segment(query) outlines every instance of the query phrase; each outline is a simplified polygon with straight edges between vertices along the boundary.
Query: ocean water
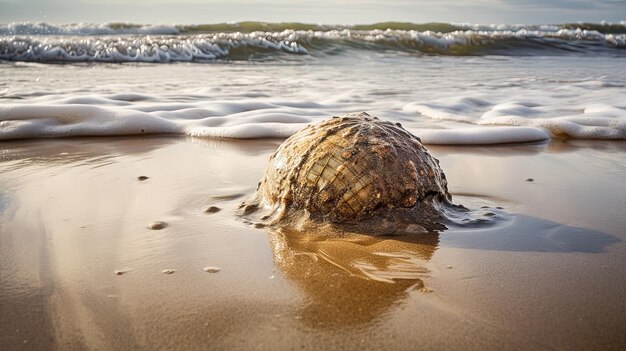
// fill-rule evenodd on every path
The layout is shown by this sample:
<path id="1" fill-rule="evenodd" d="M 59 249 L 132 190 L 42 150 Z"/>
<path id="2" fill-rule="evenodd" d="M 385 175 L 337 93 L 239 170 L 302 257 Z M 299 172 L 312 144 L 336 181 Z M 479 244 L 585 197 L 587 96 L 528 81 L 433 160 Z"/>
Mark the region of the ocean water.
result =
<path id="1" fill-rule="evenodd" d="M 309 123 L 345 113 L 362 111 L 400 123 L 428 144 L 450 144 L 463 145 L 545 141 L 556 138 L 626 140 L 626 24 L 501 25 L 384 23 L 366 26 L 332 26 L 285 23 L 239 23 L 187 26 L 167 25 L 0 23 L 0 140 L 78 136 L 169 134 L 233 138 L 260 138 L 287 137 Z"/>
<path id="2" fill-rule="evenodd" d="M 194 349 L 307 348 L 414 349 L 416 345 L 441 345 L 445 348 L 617 349 L 624 344 L 626 209 L 626 57 L 624 24 L 502 25 L 385 23 L 366 26 L 331 26 L 250 22 L 188 26 L 165 25 L 0 23 L 0 307 L 0 349 L 35 348 L 97 348 Z M 234 216 L 240 203 L 252 195 L 270 154 L 282 140 L 308 124 L 341 114 L 362 111 L 399 123 L 418 136 L 441 162 L 453 201 L 494 220 L 447 226 L 447 231 L 412 238 L 293 235 L 254 227 Z M 169 227 L 156 232 L 146 227 L 155 221 L 167 222 Z M 215 265 L 223 270 L 211 275 L 201 268 Z M 467 219 L 448 212 L 452 223 Z M 209 206 L 220 207 L 219 213 L 204 213 Z"/>

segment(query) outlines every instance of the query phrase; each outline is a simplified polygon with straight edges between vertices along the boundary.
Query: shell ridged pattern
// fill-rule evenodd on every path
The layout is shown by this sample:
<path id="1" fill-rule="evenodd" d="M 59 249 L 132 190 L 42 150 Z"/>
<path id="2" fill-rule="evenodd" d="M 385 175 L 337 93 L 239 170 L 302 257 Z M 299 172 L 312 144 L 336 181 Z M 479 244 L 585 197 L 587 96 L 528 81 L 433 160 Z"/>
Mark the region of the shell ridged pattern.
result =
<path id="1" fill-rule="evenodd" d="M 264 216 L 260 219 L 273 223 L 288 219 L 298 213 L 305 212 L 311 219 L 336 223 L 354 223 L 380 215 L 384 215 L 395 209 L 423 209 L 420 203 L 450 200 L 445 176 L 438 165 L 438 161 L 428 153 L 418 138 L 406 131 L 398 124 L 379 120 L 364 113 L 336 117 L 305 128 L 287 139 L 272 155 L 264 176 L 254 197 L 242 205 L 244 212 L 261 211 Z"/>

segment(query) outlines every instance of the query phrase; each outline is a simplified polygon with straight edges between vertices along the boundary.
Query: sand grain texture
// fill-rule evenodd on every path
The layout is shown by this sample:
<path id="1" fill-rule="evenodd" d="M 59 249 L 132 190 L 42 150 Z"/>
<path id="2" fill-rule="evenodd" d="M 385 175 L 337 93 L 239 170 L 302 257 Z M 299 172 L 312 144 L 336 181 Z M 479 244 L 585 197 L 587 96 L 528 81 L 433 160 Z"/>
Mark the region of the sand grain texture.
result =
<path id="1" fill-rule="evenodd" d="M 270 155 L 280 141 L 236 141 L 158 137 L 150 138 L 87 138 L 0 143 L 0 305 L 0 349 L 34 348 L 151 349 L 414 349 L 418 346 L 427 349 L 617 349 L 624 345 L 626 246 L 625 193 L 626 143 L 569 142 L 484 148 L 433 147 L 428 150 L 441 161 L 454 201 L 511 217 L 487 228 L 454 228 L 434 235 L 395 237 L 301 235 L 255 228 L 233 215 L 243 194 L 252 194 Z M 155 217 L 170 224 L 167 230 L 146 230 Z M 542 181 L 520 183 L 520 174 L 531 174 Z M 208 263 L 221 267 L 220 274 L 206 274 L 206 268 Z M 150 182 L 137 182 L 136 174 L 150 174 Z M 223 209 L 208 216 L 201 211 L 211 206 Z M 176 268 L 176 274 L 160 275 L 164 268 Z"/>

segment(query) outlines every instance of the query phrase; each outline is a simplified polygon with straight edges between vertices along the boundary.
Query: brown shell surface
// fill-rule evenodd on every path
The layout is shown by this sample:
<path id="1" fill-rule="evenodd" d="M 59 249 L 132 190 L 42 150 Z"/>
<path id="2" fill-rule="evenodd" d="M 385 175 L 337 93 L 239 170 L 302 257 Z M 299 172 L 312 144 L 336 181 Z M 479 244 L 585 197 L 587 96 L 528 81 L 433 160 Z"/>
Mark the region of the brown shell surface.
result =
<path id="1" fill-rule="evenodd" d="M 397 210 L 418 218 L 421 212 L 434 212 L 427 208 L 450 199 L 446 179 L 435 158 L 430 155 L 417 137 L 406 131 L 398 124 L 379 120 L 364 113 L 337 117 L 306 127 L 286 140 L 271 156 L 263 178 L 253 198 L 243 204 L 244 213 L 261 212 L 261 220 L 268 224 L 279 223 L 299 214 L 305 214 L 312 220 L 336 223 L 354 223 L 380 216 L 387 216 Z"/>

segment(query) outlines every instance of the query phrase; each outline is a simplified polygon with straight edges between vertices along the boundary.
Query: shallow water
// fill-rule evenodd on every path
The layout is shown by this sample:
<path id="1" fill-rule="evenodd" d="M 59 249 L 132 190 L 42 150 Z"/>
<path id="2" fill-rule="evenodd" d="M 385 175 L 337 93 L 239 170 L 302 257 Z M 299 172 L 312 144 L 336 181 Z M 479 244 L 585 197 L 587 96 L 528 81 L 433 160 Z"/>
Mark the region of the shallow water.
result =
<path id="1" fill-rule="evenodd" d="M 239 202 L 254 191 L 268 157 L 280 141 L 233 141 L 190 138 L 81 138 L 1 143 L 0 208 L 2 330 L 0 344 L 12 347 L 26 341 L 34 347 L 66 347 L 219 348 L 380 348 L 413 349 L 416 344 L 452 348 L 508 347 L 519 348 L 619 347 L 623 342 L 624 282 L 624 176 L 626 164 L 613 162 L 624 158 L 626 147 L 623 142 L 552 142 L 547 144 L 489 147 L 431 147 L 448 177 L 454 200 L 473 208 L 488 204 L 502 207 L 512 219 L 495 226 L 468 229 L 454 228 L 434 235 L 397 237 L 354 236 L 341 238 L 283 233 L 254 228 L 234 215 Z M 167 228 L 155 231 L 146 227 L 155 220 L 168 222 Z M 216 265 L 222 271 L 208 274 L 202 268 Z M 206 214 L 208 206 L 219 206 L 220 212 Z M 174 274 L 161 274 L 163 269 L 174 269 Z"/>
<path id="2" fill-rule="evenodd" d="M 401 123 L 428 144 L 491 144 L 538 141 L 559 138 L 592 139 L 626 139 L 626 66 L 622 57 L 569 55 L 524 57 L 514 56 L 419 56 L 409 53 L 380 51 L 366 52 L 356 51 L 320 59 L 307 56 L 296 59 L 264 62 L 232 61 L 204 64 L 191 63 L 169 64 L 66 64 L 56 65 L 20 62 L 0 62 L 0 139 L 109 135 L 176 134 L 236 138 L 287 137 L 309 123 L 344 113 L 362 111 Z"/>

